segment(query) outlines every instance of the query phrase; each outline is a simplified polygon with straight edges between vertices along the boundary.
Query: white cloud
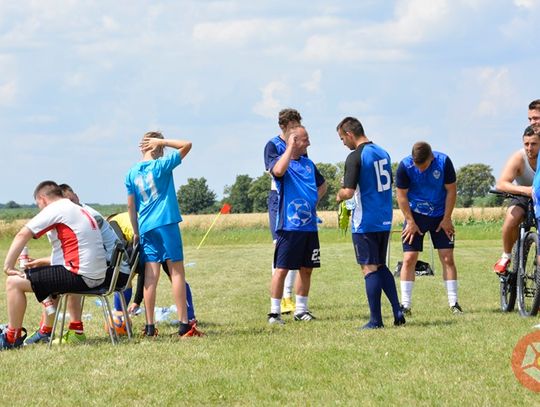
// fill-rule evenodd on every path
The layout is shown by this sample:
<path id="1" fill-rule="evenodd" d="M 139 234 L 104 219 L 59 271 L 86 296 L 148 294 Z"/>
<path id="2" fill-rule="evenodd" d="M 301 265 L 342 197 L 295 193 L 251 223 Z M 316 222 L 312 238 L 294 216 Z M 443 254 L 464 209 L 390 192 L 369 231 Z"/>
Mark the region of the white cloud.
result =
<path id="1" fill-rule="evenodd" d="M 245 20 L 237 20 L 221 22 L 207 22 L 196 24 L 193 28 L 193 38 L 197 41 L 208 43 L 226 44 L 232 46 L 240 46 L 249 43 L 269 39 L 283 32 L 285 27 L 283 21 L 258 19 L 249 19 Z"/>
<path id="2" fill-rule="evenodd" d="M 290 92 L 288 86 L 284 82 L 278 81 L 272 81 L 266 85 L 261 89 L 262 95 L 262 99 L 258 102 L 257 102 L 253 108 L 253 112 L 261 116 L 271 118 L 269 117 L 274 117 L 277 111 L 284 106 L 283 100 L 287 98 Z"/>
<path id="3" fill-rule="evenodd" d="M 508 68 L 497 68 L 488 67 L 478 69 L 474 74 L 478 82 L 480 99 L 475 112 L 479 117 L 492 117 L 499 116 L 502 111 L 514 106 L 517 101 L 517 96 L 514 88 L 512 82 Z"/>
<path id="4" fill-rule="evenodd" d="M 302 87 L 308 91 L 309 92 L 316 92 L 320 91 L 321 79 L 322 77 L 321 70 L 317 70 L 315 71 L 314 71 L 309 79 L 303 83 L 302 82 Z"/>
<path id="5" fill-rule="evenodd" d="M 514 0 L 514 4 L 518 7 L 524 8 L 527 9 L 532 9 L 538 6 L 539 5 L 539 1 L 537 0 Z"/>
<path id="6" fill-rule="evenodd" d="M 0 85 L 0 106 L 10 106 L 14 104 L 17 94 L 18 89 L 17 85 L 15 81 L 9 81 Z"/>

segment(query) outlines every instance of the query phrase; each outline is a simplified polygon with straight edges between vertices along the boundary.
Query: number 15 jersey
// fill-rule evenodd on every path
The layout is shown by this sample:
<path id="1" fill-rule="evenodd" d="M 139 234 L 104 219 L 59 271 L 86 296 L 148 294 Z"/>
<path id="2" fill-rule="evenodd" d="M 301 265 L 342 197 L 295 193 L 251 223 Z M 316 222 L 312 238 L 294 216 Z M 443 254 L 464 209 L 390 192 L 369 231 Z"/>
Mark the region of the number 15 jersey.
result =
<path id="1" fill-rule="evenodd" d="M 391 160 L 389 154 L 379 146 L 371 142 L 361 144 L 348 156 L 345 163 L 344 179 L 343 188 L 355 189 L 354 199 L 355 205 L 352 217 L 352 233 L 363 233 L 388 231 L 391 229 L 393 212 L 392 203 L 392 181 Z"/>
<path id="2" fill-rule="evenodd" d="M 134 195 L 136 204 L 136 208 L 138 215 L 139 233 L 141 235 L 158 227 L 180 222 L 182 220 L 177 200 L 172 172 L 181 162 L 180 151 L 176 150 L 165 157 L 153 160 L 139 162 L 131 168 L 126 177 L 125 182 L 128 195 Z"/>

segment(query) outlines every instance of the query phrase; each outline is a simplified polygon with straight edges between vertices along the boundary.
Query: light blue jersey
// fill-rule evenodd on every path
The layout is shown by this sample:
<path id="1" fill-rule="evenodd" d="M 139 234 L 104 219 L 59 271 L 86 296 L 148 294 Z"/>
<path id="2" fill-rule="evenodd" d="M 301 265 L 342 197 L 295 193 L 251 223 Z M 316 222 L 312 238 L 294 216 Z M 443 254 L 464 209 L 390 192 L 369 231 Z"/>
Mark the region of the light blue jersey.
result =
<path id="1" fill-rule="evenodd" d="M 536 171 L 534 177 L 532 185 L 532 197 L 534 205 L 534 209 L 536 220 L 540 214 L 540 171 Z M 537 229 L 539 225 L 537 225 Z"/>
<path id="2" fill-rule="evenodd" d="M 317 231 L 316 212 L 316 206 L 318 198 L 318 187 L 324 183 L 324 179 L 317 169 L 313 162 L 308 158 L 303 156 L 296 160 L 291 160 L 288 168 L 283 177 L 275 179 L 278 190 L 279 200 L 279 205 L 276 230 L 311 232 Z"/>
<path id="3" fill-rule="evenodd" d="M 361 233 L 382 232 L 391 230 L 393 212 L 392 203 L 392 181 L 391 160 L 389 154 L 379 146 L 371 142 L 361 144 L 361 145 L 348 156 L 345 165 L 344 188 L 355 189 L 354 198 L 355 206 L 352 216 L 352 233 Z"/>
<path id="4" fill-rule="evenodd" d="M 158 227 L 182 221 L 178 205 L 172 172 L 181 162 L 181 157 L 179 151 L 175 150 L 170 155 L 154 160 L 140 162 L 131 168 L 126 177 L 125 183 L 128 195 L 134 195 L 138 215 L 139 233 L 141 235 L 149 231 Z"/>

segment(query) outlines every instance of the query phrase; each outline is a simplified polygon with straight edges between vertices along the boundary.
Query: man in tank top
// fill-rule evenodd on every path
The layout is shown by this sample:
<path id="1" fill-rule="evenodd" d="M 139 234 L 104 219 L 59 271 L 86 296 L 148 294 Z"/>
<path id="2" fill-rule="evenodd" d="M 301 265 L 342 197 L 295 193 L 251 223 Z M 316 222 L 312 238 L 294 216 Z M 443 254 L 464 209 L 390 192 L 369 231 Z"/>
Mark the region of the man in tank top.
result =
<path id="1" fill-rule="evenodd" d="M 519 225 L 522 221 L 527 209 L 528 201 L 532 193 L 532 185 L 537 165 L 537 160 L 540 147 L 540 137 L 533 129 L 534 124 L 531 120 L 531 125 L 526 128 L 523 135 L 523 148 L 512 154 L 508 160 L 496 184 L 496 188 L 501 191 L 523 196 L 519 198 L 512 199 L 506 213 L 502 229 L 503 251 L 501 257 L 495 264 L 493 269 L 495 273 L 504 275 L 507 271 L 510 265 L 512 248 L 518 237 L 518 229 Z M 540 99 L 537 108 L 533 109 L 529 108 L 529 117 L 532 111 L 540 114 Z"/>

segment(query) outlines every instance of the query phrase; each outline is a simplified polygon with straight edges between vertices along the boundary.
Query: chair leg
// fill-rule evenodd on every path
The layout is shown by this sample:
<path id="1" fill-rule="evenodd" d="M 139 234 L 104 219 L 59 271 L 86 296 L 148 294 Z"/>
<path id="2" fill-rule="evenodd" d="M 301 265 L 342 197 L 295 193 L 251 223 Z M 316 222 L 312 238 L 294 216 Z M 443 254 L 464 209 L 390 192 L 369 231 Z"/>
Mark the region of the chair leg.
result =
<path id="1" fill-rule="evenodd" d="M 49 350 L 52 346 L 53 341 L 55 338 L 56 330 L 58 322 L 58 320 L 61 310 L 62 302 L 64 298 L 64 294 L 60 294 L 58 298 L 58 301 L 54 320 L 50 339 L 48 344 Z"/>
<path id="2" fill-rule="evenodd" d="M 61 326 L 59 340 L 59 345 L 63 344 L 62 343 L 64 331 L 66 317 L 67 301 L 68 303 L 69 294 L 66 294 L 62 296 L 63 302 L 63 312 Z"/>
<path id="3" fill-rule="evenodd" d="M 120 299 L 123 315 L 126 326 L 127 336 L 128 334 L 128 340 L 132 340 L 132 327 L 127 310 L 127 303 L 126 303 L 123 290 L 118 292 Z"/>
<path id="4" fill-rule="evenodd" d="M 102 302 L 102 306 L 104 317 L 105 317 L 106 325 L 108 329 L 112 344 L 114 345 L 118 342 L 118 338 L 115 330 L 113 326 L 113 316 L 111 307 L 108 298 L 105 296 L 99 296 Z"/>

